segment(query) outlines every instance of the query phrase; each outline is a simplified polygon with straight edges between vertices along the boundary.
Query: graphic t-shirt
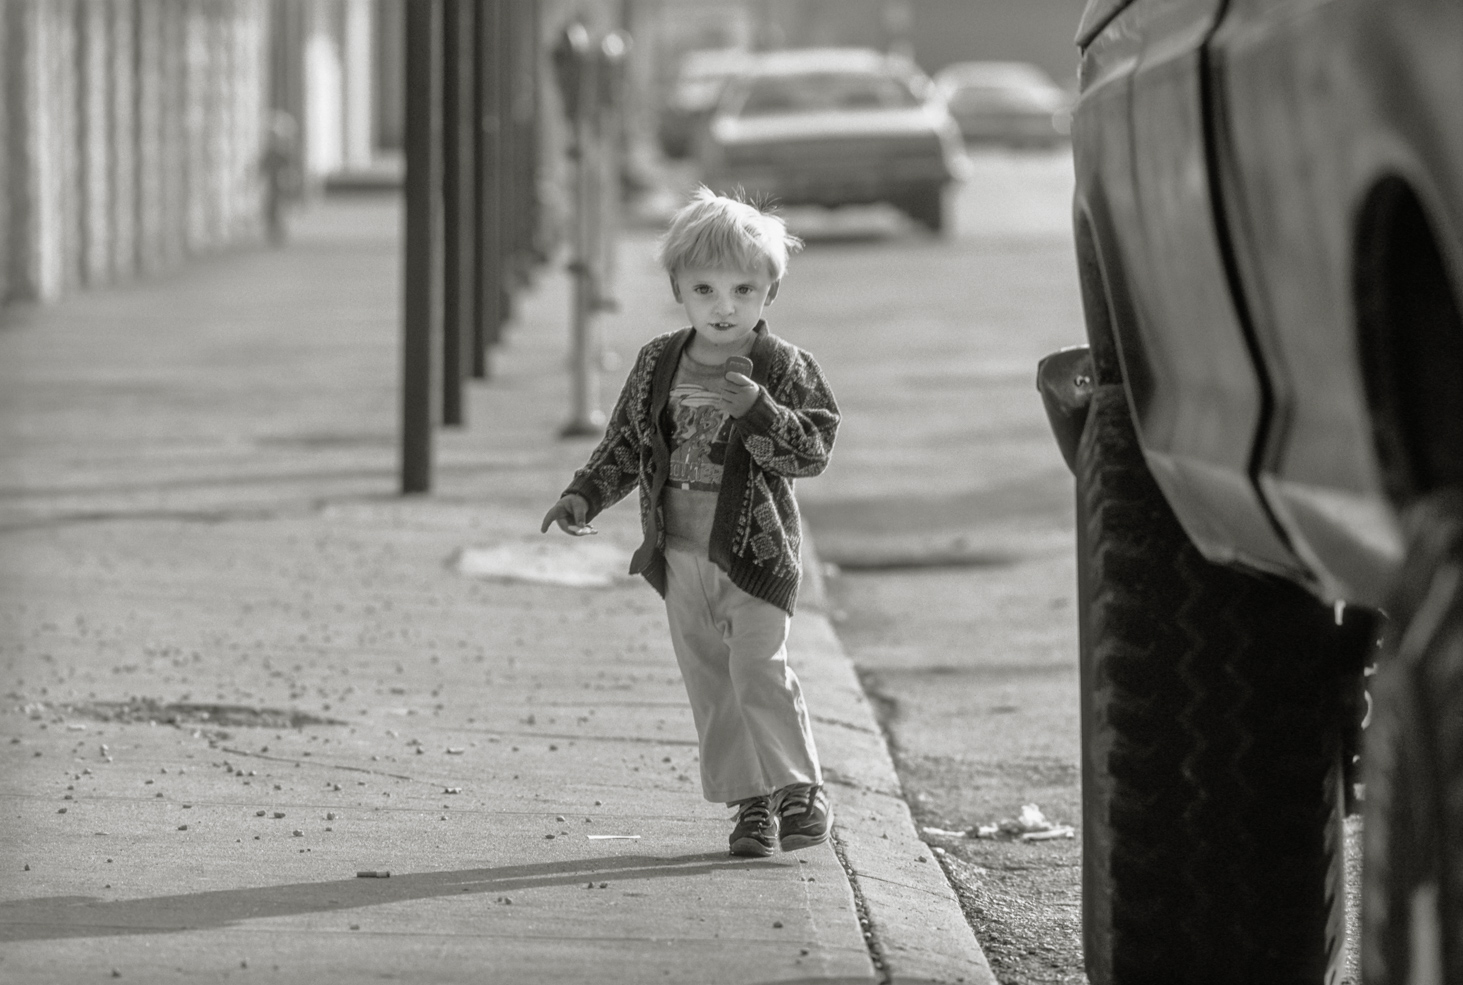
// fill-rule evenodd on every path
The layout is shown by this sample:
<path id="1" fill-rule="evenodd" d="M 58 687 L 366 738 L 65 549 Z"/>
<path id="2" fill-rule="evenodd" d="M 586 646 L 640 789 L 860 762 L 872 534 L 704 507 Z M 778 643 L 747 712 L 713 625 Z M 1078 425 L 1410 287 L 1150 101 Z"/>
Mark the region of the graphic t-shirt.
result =
<path id="1" fill-rule="evenodd" d="M 668 546 L 706 554 L 708 547 L 732 421 L 719 407 L 715 393 L 726 373 L 725 364 L 708 365 L 696 361 L 687 354 L 683 354 L 669 394 L 668 411 L 671 419 L 669 475 L 663 496 Z"/>

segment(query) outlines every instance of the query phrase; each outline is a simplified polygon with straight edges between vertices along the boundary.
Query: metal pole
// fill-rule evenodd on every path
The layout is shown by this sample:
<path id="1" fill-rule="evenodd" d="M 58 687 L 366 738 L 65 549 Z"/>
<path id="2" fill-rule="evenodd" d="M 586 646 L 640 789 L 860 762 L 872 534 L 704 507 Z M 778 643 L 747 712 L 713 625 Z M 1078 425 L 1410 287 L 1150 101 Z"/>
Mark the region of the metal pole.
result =
<path id="1" fill-rule="evenodd" d="M 545 262 L 547 258 L 542 251 L 538 233 L 541 216 L 538 182 L 539 160 L 539 124 L 542 105 L 540 86 L 541 0 L 525 0 L 526 10 L 524 17 L 523 60 L 520 70 L 524 90 L 520 107 L 520 144 L 524 186 L 521 208 L 521 240 L 526 268 Z"/>
<path id="2" fill-rule="evenodd" d="M 503 283 L 501 212 L 502 184 L 502 152 L 500 104 L 500 65 L 502 46 L 502 0 L 478 0 L 476 58 L 476 109 L 478 118 L 476 160 L 476 233 L 480 260 L 476 268 L 475 318 L 472 355 L 472 373 L 477 379 L 489 376 L 488 347 L 498 338 L 502 306 L 500 296 Z"/>
<path id="3" fill-rule="evenodd" d="M 604 102 L 599 117 L 599 201 L 597 235 L 598 253 L 596 269 L 596 308 L 601 311 L 616 311 L 619 306 L 612 293 L 617 271 L 617 246 L 619 237 L 623 171 L 626 154 L 625 120 L 626 73 L 631 41 L 627 33 L 617 30 L 608 33 L 601 42 L 601 50 L 608 77 L 599 82 Z"/>
<path id="4" fill-rule="evenodd" d="M 473 117 L 473 0 L 445 0 L 443 23 L 443 120 L 444 272 L 443 303 L 444 310 L 442 415 L 444 425 L 462 425 L 465 420 L 465 389 L 474 311 L 473 289 L 475 261 L 473 164 L 475 147 Z"/>
<path id="5" fill-rule="evenodd" d="M 515 67 L 518 31 L 522 20 L 520 10 L 521 0 L 500 0 L 500 30 L 497 51 L 500 184 L 499 239 L 501 277 L 498 294 L 498 314 L 489 343 L 499 343 L 504 324 L 511 316 L 511 292 L 516 286 L 517 267 L 515 229 L 517 208 L 522 192 L 514 163 L 517 153 L 517 132 L 514 122 Z"/>
<path id="6" fill-rule="evenodd" d="M 406 81 L 403 270 L 402 450 L 401 487 L 403 494 L 430 492 L 432 476 L 433 366 L 436 256 L 440 247 L 438 204 L 441 165 L 440 120 L 440 0 L 415 0 L 405 6 Z"/>
<path id="7" fill-rule="evenodd" d="M 597 242 L 598 222 L 599 149 L 595 119 L 599 114 L 598 61 L 584 25 L 576 23 L 568 28 L 575 45 L 587 53 L 579 79 L 577 113 L 571 124 L 571 142 L 569 150 L 575 188 L 572 253 L 569 268 L 573 277 L 571 320 L 571 417 L 560 433 L 565 437 L 591 436 L 601 432 L 606 418 L 600 409 L 598 364 L 601 356 L 595 337 L 593 317 L 597 304 L 595 268 L 599 259 Z"/>

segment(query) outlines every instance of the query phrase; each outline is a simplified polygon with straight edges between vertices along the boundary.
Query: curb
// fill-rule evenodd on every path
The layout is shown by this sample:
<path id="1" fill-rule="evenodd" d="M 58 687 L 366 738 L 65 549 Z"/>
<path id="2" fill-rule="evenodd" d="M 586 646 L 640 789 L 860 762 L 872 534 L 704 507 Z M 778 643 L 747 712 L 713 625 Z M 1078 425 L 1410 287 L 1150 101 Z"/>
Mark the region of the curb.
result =
<path id="1" fill-rule="evenodd" d="M 799 675 L 811 694 L 815 731 L 828 783 L 836 788 L 834 844 L 860 907 L 866 940 L 884 985 L 924 985 L 928 983 L 961 983 L 965 985 L 998 985 L 986 958 L 964 914 L 956 894 L 928 846 L 919 837 L 886 742 L 865 693 L 827 615 L 827 597 L 822 565 L 809 536 L 803 538 L 804 591 L 792 629 L 790 647 L 798 656 Z"/>

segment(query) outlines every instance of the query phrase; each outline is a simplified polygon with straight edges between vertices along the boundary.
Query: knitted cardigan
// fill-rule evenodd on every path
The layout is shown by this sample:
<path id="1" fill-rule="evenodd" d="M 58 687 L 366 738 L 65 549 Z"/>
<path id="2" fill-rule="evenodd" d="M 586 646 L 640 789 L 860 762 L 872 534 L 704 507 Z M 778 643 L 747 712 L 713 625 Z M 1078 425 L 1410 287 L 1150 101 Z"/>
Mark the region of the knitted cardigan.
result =
<path id="1" fill-rule="evenodd" d="M 800 580 L 800 519 L 792 480 L 820 474 L 828 463 L 840 417 L 831 389 L 812 356 L 769 332 L 764 321 L 758 323 L 750 356 L 753 366 L 750 376 L 762 389 L 751 410 L 733 421 L 707 554 L 740 589 L 792 613 Z M 661 495 L 669 473 L 668 418 L 665 411 L 682 352 L 695 333 L 692 327 L 652 338 L 640 351 L 610 418 L 604 438 L 564 491 L 585 497 L 590 519 L 638 487 L 644 540 L 631 559 L 630 573 L 643 575 L 663 598 L 666 591 L 664 514 Z"/>

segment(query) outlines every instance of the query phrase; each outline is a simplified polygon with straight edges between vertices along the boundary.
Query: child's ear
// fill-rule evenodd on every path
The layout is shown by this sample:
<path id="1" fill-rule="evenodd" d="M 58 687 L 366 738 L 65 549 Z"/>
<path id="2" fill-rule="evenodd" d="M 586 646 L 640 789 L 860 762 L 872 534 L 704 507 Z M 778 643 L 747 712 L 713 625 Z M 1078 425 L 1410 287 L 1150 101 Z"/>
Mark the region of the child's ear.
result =
<path id="1" fill-rule="evenodd" d="M 670 279 L 673 295 L 675 299 L 678 303 L 684 303 L 681 294 L 676 276 L 671 273 Z"/>
<path id="2" fill-rule="evenodd" d="M 770 304 L 776 299 L 780 285 L 780 279 L 773 281 L 769 289 L 766 303 Z"/>

